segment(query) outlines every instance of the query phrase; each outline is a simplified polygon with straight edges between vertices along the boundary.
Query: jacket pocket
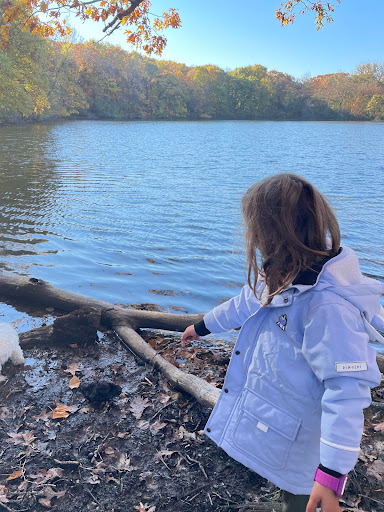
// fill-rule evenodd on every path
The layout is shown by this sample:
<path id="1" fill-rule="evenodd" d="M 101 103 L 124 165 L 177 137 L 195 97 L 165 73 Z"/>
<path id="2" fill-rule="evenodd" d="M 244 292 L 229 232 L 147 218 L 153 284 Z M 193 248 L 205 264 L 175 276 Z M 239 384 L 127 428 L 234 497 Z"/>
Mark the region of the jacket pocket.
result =
<path id="1" fill-rule="evenodd" d="M 250 458 L 259 461 L 264 465 L 274 469 L 282 468 L 285 464 L 290 449 L 297 436 L 301 421 L 254 392 L 246 388 L 242 401 L 240 403 L 240 409 L 239 416 L 235 424 L 233 434 L 233 440 L 236 447 Z"/>

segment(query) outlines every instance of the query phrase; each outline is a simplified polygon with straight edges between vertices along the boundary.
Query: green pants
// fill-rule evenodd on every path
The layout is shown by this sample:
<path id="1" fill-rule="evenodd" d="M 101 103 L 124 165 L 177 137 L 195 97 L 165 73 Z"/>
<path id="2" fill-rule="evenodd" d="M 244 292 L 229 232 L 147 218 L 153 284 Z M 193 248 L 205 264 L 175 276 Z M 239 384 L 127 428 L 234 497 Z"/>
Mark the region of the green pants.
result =
<path id="1" fill-rule="evenodd" d="M 282 512 L 305 512 L 307 504 L 309 500 L 309 495 L 294 495 L 286 491 L 282 491 Z"/>

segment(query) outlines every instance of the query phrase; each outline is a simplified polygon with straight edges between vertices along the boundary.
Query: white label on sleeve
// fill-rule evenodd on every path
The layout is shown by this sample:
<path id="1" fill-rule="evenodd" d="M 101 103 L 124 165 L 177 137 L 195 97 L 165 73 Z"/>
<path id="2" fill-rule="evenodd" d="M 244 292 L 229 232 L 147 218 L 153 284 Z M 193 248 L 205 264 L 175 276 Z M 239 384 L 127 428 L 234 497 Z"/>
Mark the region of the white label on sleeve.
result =
<path id="1" fill-rule="evenodd" d="M 366 361 L 361 361 L 359 362 L 348 362 L 336 363 L 336 371 L 339 372 L 351 372 L 362 371 L 366 371 L 368 370 L 367 363 Z"/>
<path id="2" fill-rule="evenodd" d="M 259 421 L 256 426 L 258 426 L 256 427 L 264 432 L 267 432 L 268 430 L 268 426 L 264 424 Z"/>

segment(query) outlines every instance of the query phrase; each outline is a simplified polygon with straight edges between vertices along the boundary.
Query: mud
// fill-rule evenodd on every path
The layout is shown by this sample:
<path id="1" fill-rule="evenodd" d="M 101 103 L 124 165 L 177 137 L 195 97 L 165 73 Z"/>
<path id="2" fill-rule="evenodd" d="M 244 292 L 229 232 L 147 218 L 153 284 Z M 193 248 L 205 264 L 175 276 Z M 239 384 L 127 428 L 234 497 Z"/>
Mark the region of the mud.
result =
<path id="1" fill-rule="evenodd" d="M 158 372 L 135 357 L 121 345 L 113 333 L 101 335 L 96 343 L 79 346 L 75 341 L 68 346 L 25 350 L 26 364 L 22 367 L 6 363 L 2 373 L 8 378 L 0 387 L 0 509 L 16 511 L 124 512 L 243 511 L 266 510 L 279 509 L 279 491 L 271 484 L 230 458 L 204 435 L 202 430 L 210 411 L 202 407 L 193 399 L 172 389 Z M 384 408 L 371 409 L 366 422 L 361 459 L 350 476 L 343 511 L 384 512 L 383 470 L 384 433 L 374 429 L 384 421 Z M 178 339 L 169 333 L 143 332 L 149 343 L 175 364 L 209 380 L 216 385 L 222 384 L 231 349 L 224 342 L 209 346 L 203 340 L 190 351 L 180 348 Z M 99 404 L 90 403 L 76 386 L 93 380 L 111 382 L 122 388 L 122 393 L 112 400 Z M 382 400 L 382 390 L 377 390 L 375 400 Z"/>

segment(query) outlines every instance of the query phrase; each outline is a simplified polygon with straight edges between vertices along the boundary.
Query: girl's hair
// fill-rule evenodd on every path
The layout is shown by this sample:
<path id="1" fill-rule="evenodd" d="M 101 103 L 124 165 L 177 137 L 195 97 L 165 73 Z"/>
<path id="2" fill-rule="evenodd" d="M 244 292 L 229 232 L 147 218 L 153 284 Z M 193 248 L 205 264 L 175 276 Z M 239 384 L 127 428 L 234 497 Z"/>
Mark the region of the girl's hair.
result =
<path id="1" fill-rule="evenodd" d="M 336 255 L 340 247 L 340 231 L 337 219 L 326 199 L 314 186 L 305 179 L 297 175 L 289 173 L 281 173 L 264 179 L 251 186 L 242 199 L 242 211 L 245 223 L 245 239 L 248 269 L 247 280 L 258 299 L 266 305 L 272 301 L 273 297 L 292 283 L 300 271 L 309 269 L 323 258 Z M 259 278 L 264 282 L 261 290 L 255 291 Z M 257 260 L 257 250 L 261 256 L 260 267 Z"/>

